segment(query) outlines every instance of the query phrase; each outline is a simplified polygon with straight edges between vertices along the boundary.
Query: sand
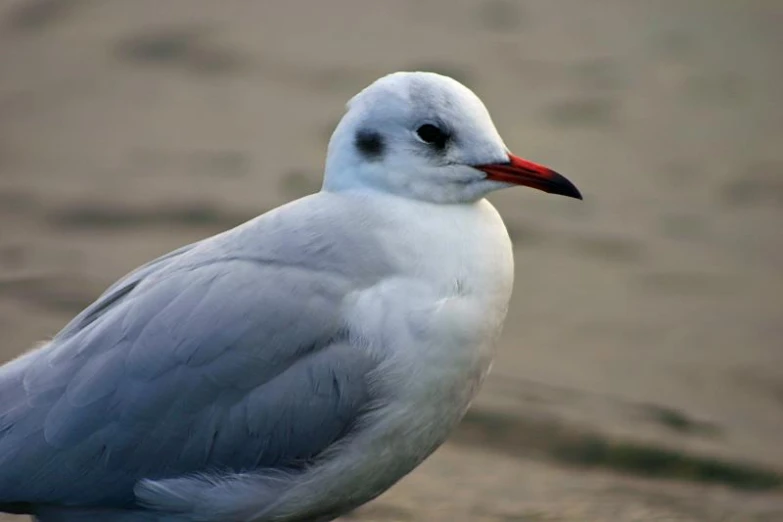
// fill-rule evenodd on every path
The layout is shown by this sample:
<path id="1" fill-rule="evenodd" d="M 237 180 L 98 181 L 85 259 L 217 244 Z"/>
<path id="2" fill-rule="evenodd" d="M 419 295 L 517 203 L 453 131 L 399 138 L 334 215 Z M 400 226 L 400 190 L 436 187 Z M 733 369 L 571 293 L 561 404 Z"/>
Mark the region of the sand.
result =
<path id="1" fill-rule="evenodd" d="M 783 468 L 783 276 L 783 5 L 775 0 L 642 0 L 418 1 L 4 0 L 0 9 L 0 361 L 10 358 L 53 333 L 118 277 L 148 259 L 231 226 L 279 204 L 318 189 L 326 142 L 349 97 L 378 76 L 399 69 L 425 69 L 452 74 L 483 97 L 512 151 L 555 168 L 573 180 L 586 196 L 582 203 L 517 188 L 493 197 L 516 243 L 517 284 L 494 373 L 457 435 L 425 464 L 380 499 L 350 516 L 359 521 L 783 521 L 780 475 Z"/>

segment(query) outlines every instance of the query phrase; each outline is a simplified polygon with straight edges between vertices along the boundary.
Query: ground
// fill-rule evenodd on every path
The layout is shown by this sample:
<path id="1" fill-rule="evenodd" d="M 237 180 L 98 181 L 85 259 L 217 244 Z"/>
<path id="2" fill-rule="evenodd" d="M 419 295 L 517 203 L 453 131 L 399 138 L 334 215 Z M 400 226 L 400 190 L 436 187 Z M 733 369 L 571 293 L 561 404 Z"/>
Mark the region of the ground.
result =
<path id="1" fill-rule="evenodd" d="M 511 151 L 553 167 L 574 181 L 586 197 L 582 203 L 519 188 L 493 196 L 515 242 L 518 281 L 494 373 L 458 433 L 426 463 L 378 500 L 346 518 L 361 521 L 783 521 L 783 445 L 783 277 L 783 147 L 783 6 L 777 0 L 442 0 L 418 1 L 80 0 L 3 0 L 0 8 L 0 360 L 6 360 L 52 334 L 115 279 L 146 260 L 317 189 L 327 140 L 349 97 L 378 76 L 396 70 L 426 69 L 451 74 L 483 97 Z"/>

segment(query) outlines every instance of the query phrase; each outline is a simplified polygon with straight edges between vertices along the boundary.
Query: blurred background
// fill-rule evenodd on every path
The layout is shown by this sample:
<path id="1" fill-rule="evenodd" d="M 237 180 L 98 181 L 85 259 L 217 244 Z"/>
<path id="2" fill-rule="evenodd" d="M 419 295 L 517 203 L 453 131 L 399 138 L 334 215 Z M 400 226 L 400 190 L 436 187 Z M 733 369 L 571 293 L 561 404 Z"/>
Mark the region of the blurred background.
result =
<path id="1" fill-rule="evenodd" d="M 778 0 L 431 0 L 427 1 L 75 0 L 0 0 L 0 362 L 52 334 L 115 280 L 139 264 L 179 246 L 224 230 L 282 203 L 319 190 L 326 143 L 349 98 L 379 76 L 398 70 L 430 70 L 454 76 L 482 96 L 511 150 L 552 167 L 574 180 L 586 197 L 582 203 L 519 188 L 493 196 L 515 242 L 517 282 L 499 357 L 486 387 L 456 435 L 425 464 L 380 499 L 345 518 L 360 521 L 783 521 L 783 3 Z"/>

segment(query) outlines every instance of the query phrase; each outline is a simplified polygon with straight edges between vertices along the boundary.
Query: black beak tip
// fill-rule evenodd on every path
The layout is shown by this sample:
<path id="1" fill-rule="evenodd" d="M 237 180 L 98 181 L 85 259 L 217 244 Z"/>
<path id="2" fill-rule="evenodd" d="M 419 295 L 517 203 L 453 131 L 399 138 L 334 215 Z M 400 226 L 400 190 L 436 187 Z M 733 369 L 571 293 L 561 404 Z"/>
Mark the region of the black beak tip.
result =
<path id="1" fill-rule="evenodd" d="M 573 185 L 572 184 L 571 189 L 571 190 L 563 194 L 562 195 L 576 199 L 580 200 L 584 199 L 580 191 Z"/>
<path id="2" fill-rule="evenodd" d="M 553 181 L 551 193 L 580 200 L 583 200 L 583 196 L 576 186 L 569 180 L 565 177 L 557 173 Z"/>

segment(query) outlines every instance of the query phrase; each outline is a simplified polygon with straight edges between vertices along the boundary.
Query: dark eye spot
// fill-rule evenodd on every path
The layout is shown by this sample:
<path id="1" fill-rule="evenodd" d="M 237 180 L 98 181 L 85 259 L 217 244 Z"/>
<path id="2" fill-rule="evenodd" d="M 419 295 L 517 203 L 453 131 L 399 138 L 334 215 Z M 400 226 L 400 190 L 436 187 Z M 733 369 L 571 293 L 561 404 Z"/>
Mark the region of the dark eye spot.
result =
<path id="1" fill-rule="evenodd" d="M 449 134 L 443 131 L 438 127 L 432 124 L 425 124 L 420 127 L 416 131 L 419 138 L 426 143 L 431 145 L 439 150 L 443 150 L 450 138 Z"/>
<path id="2" fill-rule="evenodd" d="M 368 160 L 375 161 L 381 158 L 384 152 L 385 144 L 381 135 L 375 131 L 360 130 L 356 135 L 355 140 L 355 144 L 360 153 L 368 159 Z"/>

